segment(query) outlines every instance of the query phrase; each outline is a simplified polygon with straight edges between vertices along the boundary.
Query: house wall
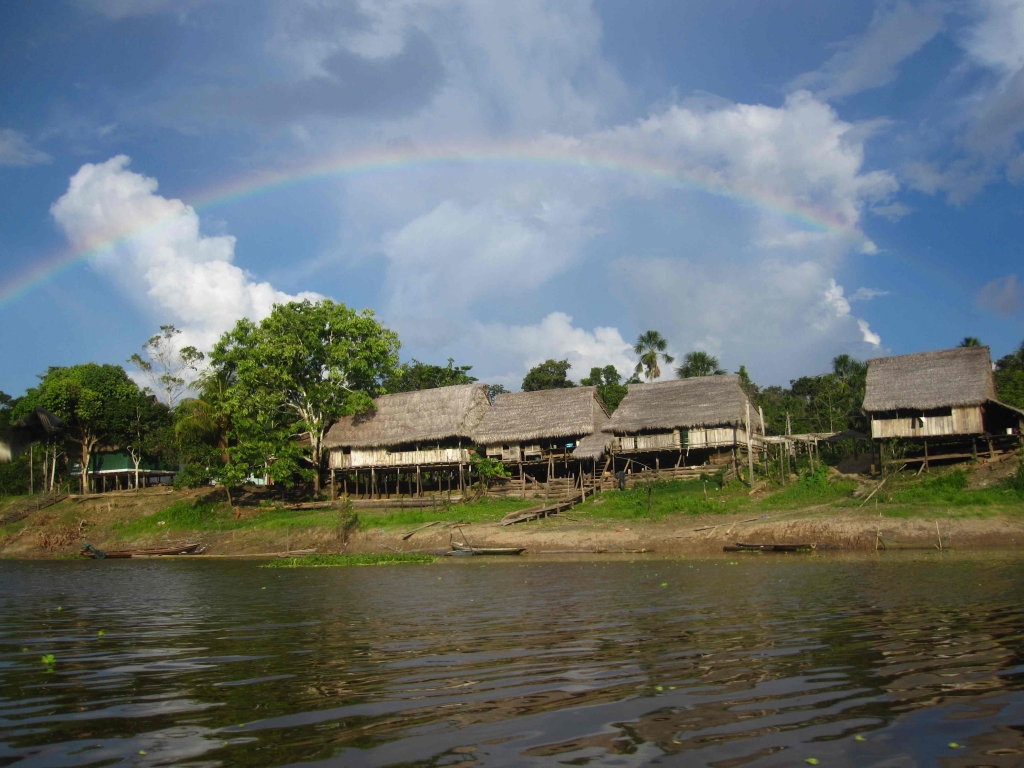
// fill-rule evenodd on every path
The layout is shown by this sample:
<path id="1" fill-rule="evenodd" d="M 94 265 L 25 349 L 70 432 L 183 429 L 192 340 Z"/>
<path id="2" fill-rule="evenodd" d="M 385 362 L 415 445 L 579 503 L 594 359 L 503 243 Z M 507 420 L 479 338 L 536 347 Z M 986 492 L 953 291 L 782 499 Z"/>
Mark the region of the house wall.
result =
<path id="1" fill-rule="evenodd" d="M 352 449 L 350 453 L 346 453 L 341 449 L 332 449 L 330 453 L 329 466 L 333 469 L 349 469 L 377 467 L 403 467 L 467 463 L 471 462 L 468 448 L 442 448 L 406 451 L 392 451 L 382 448 L 376 449 Z"/>
<path id="2" fill-rule="evenodd" d="M 552 438 L 541 443 L 522 443 L 492 444 L 484 446 L 486 457 L 499 459 L 504 462 L 512 462 L 536 460 L 537 457 L 546 458 L 553 456 L 557 459 L 566 458 L 571 458 L 573 450 L 579 441 L 580 437 L 567 437 L 563 438 Z M 568 446 L 571 442 L 572 448 Z"/>
<path id="3" fill-rule="evenodd" d="M 936 437 L 957 435 L 982 434 L 984 430 L 982 411 L 980 406 L 952 408 L 950 415 L 925 415 L 920 411 L 896 411 L 897 418 L 879 418 L 883 414 L 871 413 L 871 436 L 876 439 Z"/>
<path id="4" fill-rule="evenodd" d="M 747 434 L 745 428 L 724 427 L 692 429 L 683 431 L 679 430 L 654 434 L 618 437 L 614 448 L 615 452 L 628 452 L 716 448 L 747 444 Z"/>

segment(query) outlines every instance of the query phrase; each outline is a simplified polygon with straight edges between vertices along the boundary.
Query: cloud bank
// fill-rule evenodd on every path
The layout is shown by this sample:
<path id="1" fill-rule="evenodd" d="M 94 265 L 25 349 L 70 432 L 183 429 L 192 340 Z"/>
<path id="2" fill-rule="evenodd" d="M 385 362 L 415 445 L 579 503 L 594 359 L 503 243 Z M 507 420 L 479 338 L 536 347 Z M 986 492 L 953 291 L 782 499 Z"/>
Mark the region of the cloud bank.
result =
<path id="1" fill-rule="evenodd" d="M 156 322 L 175 324 L 184 331 L 182 341 L 208 350 L 223 333 L 244 317 L 257 321 L 267 316 L 275 303 L 320 298 L 318 294 L 306 292 L 293 296 L 278 290 L 266 282 L 259 282 L 233 262 L 236 240 L 231 236 L 207 236 L 200 233 L 200 220 L 194 209 L 179 200 L 159 196 L 157 180 L 128 170 L 130 159 L 121 154 L 103 163 L 83 165 L 70 181 L 67 192 L 51 206 L 51 213 L 77 251 L 95 251 L 94 264 L 120 284 Z"/>

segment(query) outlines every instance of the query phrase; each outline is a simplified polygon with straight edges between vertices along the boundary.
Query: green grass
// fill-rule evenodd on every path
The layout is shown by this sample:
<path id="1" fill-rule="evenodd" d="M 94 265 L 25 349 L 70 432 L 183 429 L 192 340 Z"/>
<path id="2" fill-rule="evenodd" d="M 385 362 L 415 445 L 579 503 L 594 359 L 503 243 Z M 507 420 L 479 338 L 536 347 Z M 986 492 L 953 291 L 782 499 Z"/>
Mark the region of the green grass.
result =
<path id="1" fill-rule="evenodd" d="M 146 516 L 116 523 L 112 527 L 119 534 L 130 537 L 169 531 L 218 531 L 262 529 L 277 530 L 319 528 L 336 528 L 339 523 L 339 512 L 335 510 L 315 510 L 307 512 L 299 512 L 273 508 L 262 509 L 255 515 L 236 520 L 228 507 L 222 504 L 182 500 L 174 503 L 162 511 Z"/>
<path id="2" fill-rule="evenodd" d="M 851 497 L 858 485 L 855 480 L 830 480 L 827 469 L 823 467 L 816 472 L 804 474 L 795 482 L 782 486 L 757 502 L 759 507 L 774 509 L 794 509 L 838 502 Z"/>
<path id="3" fill-rule="evenodd" d="M 961 468 L 947 471 L 934 472 L 922 479 L 915 477 L 898 477 L 889 481 L 889 486 L 882 495 L 882 504 L 906 505 L 920 507 L 958 507 L 1016 506 L 1024 512 L 1024 494 L 1007 483 L 979 489 L 968 489 L 968 475 Z"/>
<path id="4" fill-rule="evenodd" d="M 749 503 L 744 486 L 734 482 L 719 492 L 710 482 L 705 500 L 703 483 L 698 480 L 685 481 L 663 481 L 650 483 L 650 507 L 648 511 L 648 486 L 640 483 L 631 489 L 606 491 L 576 507 L 573 513 L 589 513 L 587 517 L 628 520 L 660 520 L 672 514 L 690 515 L 709 514 L 721 514 L 733 512 Z"/>
<path id="5" fill-rule="evenodd" d="M 374 554 L 367 554 L 335 555 L 317 555 L 287 558 L 271 562 L 260 567 L 267 568 L 309 568 L 384 565 L 415 563 L 433 563 L 437 558 L 430 555 L 407 553 L 392 553 Z"/>
<path id="6" fill-rule="evenodd" d="M 543 499 L 501 498 L 484 498 L 470 503 L 447 506 L 440 505 L 436 508 L 398 509 L 386 511 L 359 511 L 359 530 L 387 529 L 397 527 L 413 527 L 435 521 L 474 523 L 496 521 L 512 512 L 542 504 Z"/>

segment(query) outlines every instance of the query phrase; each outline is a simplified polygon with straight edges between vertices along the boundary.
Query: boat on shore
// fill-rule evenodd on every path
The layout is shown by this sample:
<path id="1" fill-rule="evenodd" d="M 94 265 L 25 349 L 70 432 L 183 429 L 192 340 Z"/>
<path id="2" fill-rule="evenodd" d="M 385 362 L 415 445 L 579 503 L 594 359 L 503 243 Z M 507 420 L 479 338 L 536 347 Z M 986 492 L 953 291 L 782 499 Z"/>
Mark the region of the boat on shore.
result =
<path id="1" fill-rule="evenodd" d="M 86 543 L 79 552 L 81 556 L 93 559 L 129 559 L 135 557 L 182 555 L 194 554 L 202 547 L 201 543 L 195 543 L 183 545 L 163 547 L 119 550 L 99 550 Z"/>
<path id="2" fill-rule="evenodd" d="M 462 556 L 508 556 L 519 555 L 525 551 L 526 547 L 474 547 L 468 544 L 463 544 L 452 541 L 451 546 L 451 554 Z"/>

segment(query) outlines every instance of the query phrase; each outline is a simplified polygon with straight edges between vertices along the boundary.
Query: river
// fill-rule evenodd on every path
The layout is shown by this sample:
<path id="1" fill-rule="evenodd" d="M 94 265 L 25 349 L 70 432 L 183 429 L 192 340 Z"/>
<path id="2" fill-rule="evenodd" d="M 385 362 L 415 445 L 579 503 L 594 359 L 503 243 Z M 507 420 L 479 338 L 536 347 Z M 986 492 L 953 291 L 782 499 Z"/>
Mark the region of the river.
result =
<path id="1" fill-rule="evenodd" d="M 861 556 L 761 555 L 702 560 L 563 560 L 469 558 L 430 565 L 273 570 L 245 561 L 112 561 L 0 562 L 0 766 L 386 766 L 671 765 L 704 766 L 1009 766 L 1024 763 L 1024 560 L 1011 555 L 936 554 Z"/>

